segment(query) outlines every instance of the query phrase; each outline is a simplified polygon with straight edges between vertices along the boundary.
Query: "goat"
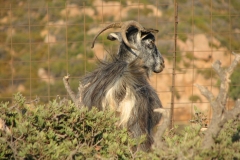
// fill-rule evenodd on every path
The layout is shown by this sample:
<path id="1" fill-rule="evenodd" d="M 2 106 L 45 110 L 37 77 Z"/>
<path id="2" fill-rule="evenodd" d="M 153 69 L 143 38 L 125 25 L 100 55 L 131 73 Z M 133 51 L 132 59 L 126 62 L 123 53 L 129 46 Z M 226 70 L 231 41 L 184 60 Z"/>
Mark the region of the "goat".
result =
<path id="1" fill-rule="evenodd" d="M 128 21 L 123 23 L 112 23 L 101 30 L 95 37 L 92 44 L 92 48 L 94 47 L 95 39 L 104 31 L 110 28 L 121 28 L 121 32 L 110 33 L 107 38 L 112 41 L 117 40 L 120 42 L 118 53 L 108 61 L 102 61 L 96 70 L 86 75 L 80 82 L 79 92 L 76 98 L 72 98 L 76 103 L 77 105 L 90 107 L 94 106 L 102 110 L 106 109 L 108 107 L 116 112 L 120 116 L 119 126 L 127 128 L 133 137 L 139 137 L 142 135 L 146 135 L 146 141 L 140 145 L 140 149 L 147 151 L 149 150 L 153 142 L 153 128 L 160 122 L 161 114 L 153 111 L 154 109 L 163 107 L 157 94 L 149 84 L 148 79 L 152 71 L 153 72 L 158 73 L 162 71 L 164 67 L 164 61 L 154 42 L 155 40 L 153 33 L 159 32 L 158 30 L 152 29 L 147 29 L 143 27 L 136 21 Z"/>

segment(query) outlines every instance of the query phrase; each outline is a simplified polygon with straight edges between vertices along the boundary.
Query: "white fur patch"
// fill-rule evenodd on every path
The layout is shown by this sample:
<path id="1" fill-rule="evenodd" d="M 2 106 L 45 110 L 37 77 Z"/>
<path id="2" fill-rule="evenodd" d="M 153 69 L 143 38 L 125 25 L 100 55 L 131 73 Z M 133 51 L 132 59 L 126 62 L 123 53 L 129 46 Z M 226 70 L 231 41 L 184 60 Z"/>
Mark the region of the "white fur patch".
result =
<path id="1" fill-rule="evenodd" d="M 106 95 L 102 101 L 102 105 L 103 109 L 106 109 L 106 107 L 110 107 L 110 109 L 115 111 L 117 109 L 117 105 L 114 96 L 113 98 L 114 93 L 116 90 L 116 86 L 112 86 L 114 87 L 110 88 L 106 94 Z"/>
<path id="2" fill-rule="evenodd" d="M 120 120 L 119 125 L 126 127 L 127 127 L 127 123 L 130 117 L 131 113 L 132 110 L 135 105 L 135 102 L 136 100 L 133 93 L 132 92 L 129 88 L 127 88 L 126 93 L 126 94 L 125 98 L 121 102 L 119 106 L 118 110 L 120 113 Z"/>
<path id="3" fill-rule="evenodd" d="M 109 106 L 111 110 L 113 110 L 120 114 L 120 120 L 118 125 L 121 126 L 127 127 L 127 123 L 130 117 L 133 106 L 134 107 L 136 99 L 135 98 L 133 94 L 129 88 L 126 89 L 126 94 L 124 98 L 119 104 L 116 102 L 114 96 L 113 98 L 114 93 L 117 89 L 117 85 L 114 85 L 113 87 L 109 89 L 103 101 L 102 102 L 103 109 L 104 109 Z"/>
<path id="4" fill-rule="evenodd" d="M 87 83 L 87 84 L 83 86 L 81 83 L 79 87 L 78 86 L 78 91 L 81 93 L 84 89 L 90 85 L 90 83 Z M 82 96 L 80 95 L 79 100 L 80 104 L 82 101 Z"/>

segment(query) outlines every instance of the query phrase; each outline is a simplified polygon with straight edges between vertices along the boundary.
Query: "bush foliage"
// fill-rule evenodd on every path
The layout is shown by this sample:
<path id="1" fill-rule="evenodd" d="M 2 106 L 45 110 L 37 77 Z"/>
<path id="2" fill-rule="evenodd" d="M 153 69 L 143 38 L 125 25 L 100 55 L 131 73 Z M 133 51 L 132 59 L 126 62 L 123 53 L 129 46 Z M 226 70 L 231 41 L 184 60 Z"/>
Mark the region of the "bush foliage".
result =
<path id="1" fill-rule="evenodd" d="M 1 117 L 12 132 L 7 134 L 1 130 L 0 135 L 0 151 L 1 149 L 0 159 L 70 159 L 101 158 L 107 158 L 126 159 L 131 157 L 131 148 L 137 145 L 137 140 L 133 140 L 128 137 L 127 129 L 119 129 L 116 125 L 117 119 L 111 111 L 105 113 L 94 108 L 91 111 L 86 108 L 78 109 L 69 101 L 57 100 L 52 101 L 45 105 L 30 104 L 26 104 L 25 98 L 20 94 L 16 94 L 12 106 L 8 103 L 1 103 Z"/>
<path id="2" fill-rule="evenodd" d="M 201 145 L 202 139 L 204 135 L 204 131 L 202 130 L 205 125 L 203 127 L 202 118 L 202 114 L 198 113 L 199 119 L 197 123 L 190 126 L 187 126 L 182 130 L 178 132 L 176 127 L 166 134 L 164 138 L 167 144 L 166 149 L 160 149 L 156 150 L 154 154 L 157 155 L 163 159 L 194 159 L 198 160 L 205 159 L 236 159 L 234 160 L 240 159 L 240 119 L 233 120 L 227 123 L 224 128 L 215 141 L 214 147 L 210 150 L 203 150 Z"/>
<path id="3" fill-rule="evenodd" d="M 28 102 L 21 94 L 17 93 L 14 97 L 13 103 L 0 103 L 0 117 L 5 123 L 6 127 L 0 126 L 0 159 L 150 159 L 236 159 L 240 159 L 240 119 L 236 119 L 231 121 L 224 126 L 224 129 L 215 140 L 215 144 L 212 150 L 201 150 L 201 139 L 204 133 L 201 129 L 203 126 L 202 124 L 203 114 L 198 111 L 194 117 L 193 124 L 184 128 L 183 130 L 178 131 L 177 127 L 167 132 L 163 138 L 165 143 L 164 148 L 156 148 L 148 153 L 140 152 L 142 151 L 134 152 L 131 150 L 144 140 L 144 136 L 138 139 L 131 139 L 126 129 L 120 129 L 116 124 L 118 119 L 115 116 L 113 112 L 107 111 L 99 111 L 95 108 L 89 110 L 86 108 L 77 108 L 69 101 L 58 98 L 44 105 L 37 104 L 37 102 Z"/>

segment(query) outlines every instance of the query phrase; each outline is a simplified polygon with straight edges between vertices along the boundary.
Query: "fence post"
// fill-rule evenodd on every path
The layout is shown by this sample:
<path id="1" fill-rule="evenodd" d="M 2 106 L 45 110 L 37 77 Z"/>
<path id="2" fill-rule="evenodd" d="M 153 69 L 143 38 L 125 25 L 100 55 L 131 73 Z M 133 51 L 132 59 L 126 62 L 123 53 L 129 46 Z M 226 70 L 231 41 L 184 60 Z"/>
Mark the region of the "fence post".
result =
<path id="1" fill-rule="evenodd" d="M 174 0 L 174 17 L 175 15 L 174 22 L 174 52 L 173 59 L 174 57 L 173 64 L 172 79 L 171 96 L 171 101 L 170 118 L 170 123 L 169 128 L 170 130 L 173 126 L 174 122 L 173 118 L 174 116 L 174 99 L 176 90 L 175 87 L 175 74 L 176 64 L 176 60 L 177 44 L 177 33 L 178 17 L 178 5 L 176 1 L 177 0 Z"/>

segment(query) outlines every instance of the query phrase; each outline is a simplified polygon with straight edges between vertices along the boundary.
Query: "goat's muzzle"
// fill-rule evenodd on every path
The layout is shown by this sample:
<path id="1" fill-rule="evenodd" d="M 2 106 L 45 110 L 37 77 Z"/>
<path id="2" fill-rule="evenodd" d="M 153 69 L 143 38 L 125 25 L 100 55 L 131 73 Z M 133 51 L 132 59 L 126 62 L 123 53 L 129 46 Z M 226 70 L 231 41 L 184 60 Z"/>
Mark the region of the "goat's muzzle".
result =
<path id="1" fill-rule="evenodd" d="M 153 69 L 153 72 L 158 73 L 162 72 L 165 67 L 164 60 L 161 56 L 160 61 L 160 62 L 155 65 Z"/>

